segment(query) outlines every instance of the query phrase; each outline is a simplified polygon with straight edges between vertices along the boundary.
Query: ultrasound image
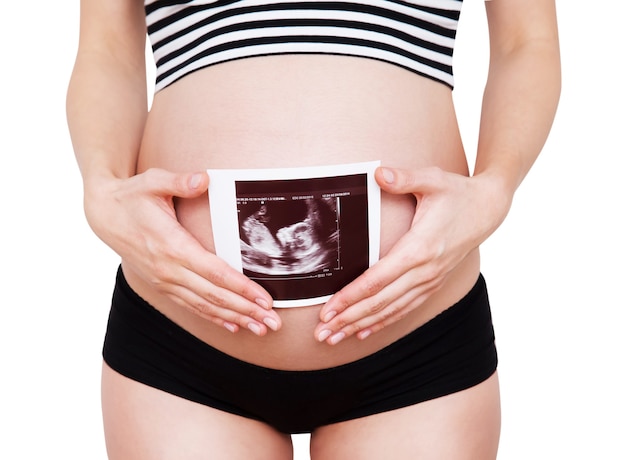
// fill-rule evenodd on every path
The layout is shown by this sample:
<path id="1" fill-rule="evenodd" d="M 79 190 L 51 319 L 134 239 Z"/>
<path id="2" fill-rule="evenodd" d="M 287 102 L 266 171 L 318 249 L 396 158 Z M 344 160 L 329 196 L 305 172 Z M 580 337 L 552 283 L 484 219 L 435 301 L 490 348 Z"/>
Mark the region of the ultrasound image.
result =
<path id="1" fill-rule="evenodd" d="M 272 275 L 295 275 L 313 273 L 337 266 L 339 255 L 339 221 L 336 198 L 311 198 L 302 200 L 262 202 L 254 206 L 248 206 L 253 212 L 247 215 L 240 212 L 240 232 L 242 261 L 244 269 L 254 272 Z"/>
<path id="2" fill-rule="evenodd" d="M 259 181 L 236 181 L 236 191 L 241 261 L 244 274 L 265 288 L 275 300 L 314 299 L 333 294 L 368 268 L 369 256 L 367 174 L 352 175 L 317 178 Z"/>

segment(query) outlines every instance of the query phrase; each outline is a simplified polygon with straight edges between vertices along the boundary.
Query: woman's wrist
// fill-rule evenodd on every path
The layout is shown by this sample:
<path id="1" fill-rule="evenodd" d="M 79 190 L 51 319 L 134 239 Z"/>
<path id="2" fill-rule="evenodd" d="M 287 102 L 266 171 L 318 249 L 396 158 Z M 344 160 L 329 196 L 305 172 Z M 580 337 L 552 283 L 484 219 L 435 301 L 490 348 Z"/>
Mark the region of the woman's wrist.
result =
<path id="1" fill-rule="evenodd" d="M 517 185 L 503 174 L 490 170 L 486 170 L 472 176 L 472 180 L 480 189 L 479 195 L 486 201 L 483 204 L 486 215 L 484 221 L 489 227 L 488 233 L 490 234 L 497 229 L 504 220 L 509 212 Z"/>
<path id="2" fill-rule="evenodd" d="M 132 150 L 127 150 L 125 153 L 105 148 L 75 148 L 75 154 L 82 178 L 84 189 L 89 189 L 98 184 L 112 181 L 116 179 L 123 179 L 128 178 L 134 175 L 136 168 L 137 154 L 132 154 Z"/>

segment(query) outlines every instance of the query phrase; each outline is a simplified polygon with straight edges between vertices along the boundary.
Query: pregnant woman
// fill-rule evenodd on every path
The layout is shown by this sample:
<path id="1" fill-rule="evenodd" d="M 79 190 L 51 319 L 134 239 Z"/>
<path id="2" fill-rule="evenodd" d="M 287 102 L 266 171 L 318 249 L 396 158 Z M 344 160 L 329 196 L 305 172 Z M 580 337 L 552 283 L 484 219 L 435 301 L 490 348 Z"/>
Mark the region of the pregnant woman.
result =
<path id="1" fill-rule="evenodd" d="M 553 120 L 560 92 L 559 52 L 554 0 L 495 0 L 486 3 L 491 53 L 475 163 L 470 173 L 455 117 L 451 60 L 462 0 L 317 1 L 81 0 L 79 49 L 68 93 L 67 114 L 75 152 L 83 179 L 86 216 L 94 232 L 121 257 L 103 353 L 102 400 L 107 451 L 110 459 L 291 459 L 291 433 L 310 432 L 312 459 L 495 459 L 500 429 L 497 359 L 485 282 L 480 273 L 478 246 L 504 221 L 515 191 L 541 150 Z M 310 167 L 380 160 L 375 177 L 381 188 L 380 259 L 322 304 L 276 309 L 268 291 L 215 255 L 206 169 Z M 156 93 L 148 112 L 145 55 L 146 35 L 150 39 L 157 67 Z M 283 246 L 301 229 L 284 227 Z"/>

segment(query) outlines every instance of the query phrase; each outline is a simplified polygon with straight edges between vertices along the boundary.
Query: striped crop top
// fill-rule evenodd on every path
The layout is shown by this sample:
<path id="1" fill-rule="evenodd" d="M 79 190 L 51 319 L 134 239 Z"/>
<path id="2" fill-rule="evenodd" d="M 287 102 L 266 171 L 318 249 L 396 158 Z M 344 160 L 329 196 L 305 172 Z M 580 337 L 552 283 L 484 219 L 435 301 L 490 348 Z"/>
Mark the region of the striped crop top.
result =
<path id="1" fill-rule="evenodd" d="M 462 0 L 346 0 L 340 1 L 292 0 L 145 0 L 147 28 L 156 64 L 156 92 L 196 70 L 225 61 L 255 56 L 310 53 L 357 56 L 374 59 L 397 65 L 453 88 L 452 55 Z"/>

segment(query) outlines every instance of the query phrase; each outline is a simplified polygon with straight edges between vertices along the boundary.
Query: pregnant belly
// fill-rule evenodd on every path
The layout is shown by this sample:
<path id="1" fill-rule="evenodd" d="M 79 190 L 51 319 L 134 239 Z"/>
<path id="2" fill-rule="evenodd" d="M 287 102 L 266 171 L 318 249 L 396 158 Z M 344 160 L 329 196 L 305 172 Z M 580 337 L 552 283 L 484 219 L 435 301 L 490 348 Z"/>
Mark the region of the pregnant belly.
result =
<path id="1" fill-rule="evenodd" d="M 467 175 L 467 168 L 448 88 L 402 70 L 361 59 L 346 60 L 341 67 L 330 57 L 282 57 L 281 73 L 270 61 L 247 59 L 193 74 L 157 95 L 147 125 L 138 164 L 138 172 L 154 167 L 178 171 L 196 171 L 211 168 L 257 168 L 300 167 L 380 160 L 383 165 L 411 169 L 432 166 Z M 151 304 L 203 341 L 237 358 L 263 366 L 287 369 L 316 369 L 342 364 L 370 354 L 413 330 L 459 299 L 471 288 L 478 274 L 478 252 L 470 255 L 449 277 L 444 288 L 406 318 L 363 341 L 348 339 L 336 346 L 318 343 L 312 333 L 319 320 L 320 305 L 277 310 L 283 321 L 283 328 L 260 339 L 245 331 L 233 334 L 203 320 L 161 296 L 127 270 L 128 283 Z M 322 263 L 325 255 L 315 229 L 315 217 L 321 210 L 305 203 L 300 217 L 271 230 L 265 224 L 269 210 L 260 208 L 243 222 L 244 254 L 259 272 L 268 262 L 268 257 L 284 271 L 299 270 Z M 381 197 L 380 250 L 381 258 L 409 230 L 415 209 L 415 198 L 411 195 L 392 195 L 383 193 Z M 193 199 L 176 199 L 175 204 L 179 222 L 208 250 L 215 252 L 213 226 L 207 195 Z M 316 59 L 325 72 L 304 72 Z M 300 74 L 298 79 L 284 77 L 291 72 Z M 380 86 L 380 81 L 396 83 Z"/>

